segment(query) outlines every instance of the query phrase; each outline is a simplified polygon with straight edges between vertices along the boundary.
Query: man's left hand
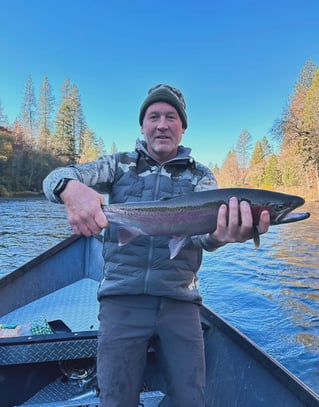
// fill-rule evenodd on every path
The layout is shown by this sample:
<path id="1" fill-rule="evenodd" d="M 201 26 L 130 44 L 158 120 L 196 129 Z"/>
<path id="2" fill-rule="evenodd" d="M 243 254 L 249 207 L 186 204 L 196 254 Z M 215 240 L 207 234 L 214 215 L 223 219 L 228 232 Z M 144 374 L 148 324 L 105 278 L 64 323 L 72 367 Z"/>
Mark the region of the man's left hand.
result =
<path id="1" fill-rule="evenodd" d="M 215 231 L 211 234 L 207 234 L 207 239 L 216 242 L 224 243 L 245 242 L 253 237 L 253 220 L 251 208 L 248 202 L 244 201 L 239 203 L 236 197 L 232 197 L 229 201 L 228 207 L 224 204 L 220 206 L 217 219 L 217 225 Z M 267 233 L 270 223 L 270 216 L 267 210 L 261 212 L 259 223 L 256 227 L 259 234 Z M 238 217 L 240 212 L 240 218 Z"/>

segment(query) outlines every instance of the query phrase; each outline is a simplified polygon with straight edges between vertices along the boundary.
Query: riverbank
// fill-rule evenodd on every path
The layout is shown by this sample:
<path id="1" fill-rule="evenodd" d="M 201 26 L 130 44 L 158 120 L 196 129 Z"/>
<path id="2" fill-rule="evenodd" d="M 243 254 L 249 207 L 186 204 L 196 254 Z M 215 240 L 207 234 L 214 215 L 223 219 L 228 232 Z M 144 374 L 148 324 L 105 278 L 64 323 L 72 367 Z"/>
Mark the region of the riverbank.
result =
<path id="1" fill-rule="evenodd" d="M 26 191 L 12 192 L 8 193 L 10 192 L 3 193 L 3 191 L 0 191 L 0 198 L 24 198 L 41 197 L 43 196 L 44 198 L 44 193 L 42 192 Z"/>

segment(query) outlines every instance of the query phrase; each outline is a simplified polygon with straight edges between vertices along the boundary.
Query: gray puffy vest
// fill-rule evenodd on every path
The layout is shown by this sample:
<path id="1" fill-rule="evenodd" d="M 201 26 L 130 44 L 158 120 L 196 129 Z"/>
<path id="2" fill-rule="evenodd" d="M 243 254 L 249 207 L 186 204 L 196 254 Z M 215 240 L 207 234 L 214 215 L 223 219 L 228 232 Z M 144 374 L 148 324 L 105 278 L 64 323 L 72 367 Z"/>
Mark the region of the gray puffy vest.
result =
<path id="1" fill-rule="evenodd" d="M 201 297 L 198 290 L 196 274 L 202 261 L 202 250 L 194 246 L 191 242 L 183 248 L 175 258 L 170 260 L 168 244 L 169 237 L 142 236 L 124 246 L 119 247 L 116 226 L 112 225 L 105 231 L 103 254 L 105 260 L 104 273 L 104 278 L 101 283 L 98 294 L 99 299 L 107 295 L 128 295 L 145 294 L 168 297 L 175 299 L 200 303 Z M 137 151 L 130 153 L 116 153 L 116 164 L 115 177 L 109 191 L 109 202 L 114 203 L 148 201 L 184 194 L 193 191 L 200 180 L 207 175 L 209 170 L 189 157 L 187 149 L 182 148 L 176 158 L 162 165 L 158 164 L 144 151 Z"/>

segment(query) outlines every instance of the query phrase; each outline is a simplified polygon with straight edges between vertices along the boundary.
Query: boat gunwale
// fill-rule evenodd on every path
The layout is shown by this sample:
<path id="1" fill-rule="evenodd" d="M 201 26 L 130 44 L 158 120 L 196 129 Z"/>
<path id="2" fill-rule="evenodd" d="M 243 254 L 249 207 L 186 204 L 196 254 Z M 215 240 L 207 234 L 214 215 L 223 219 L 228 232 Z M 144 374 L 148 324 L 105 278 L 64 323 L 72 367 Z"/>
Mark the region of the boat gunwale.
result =
<path id="1" fill-rule="evenodd" d="M 302 402 L 309 403 L 316 401 L 316 404 L 305 404 L 311 406 L 315 406 L 319 401 L 319 395 L 308 386 L 277 360 L 259 346 L 242 332 L 208 307 L 204 303 L 201 307 L 201 315 L 204 322 L 209 321 L 209 327 L 216 326 L 230 341 L 234 343 L 254 360 L 260 364 L 270 375 L 275 377 L 292 393 Z"/>

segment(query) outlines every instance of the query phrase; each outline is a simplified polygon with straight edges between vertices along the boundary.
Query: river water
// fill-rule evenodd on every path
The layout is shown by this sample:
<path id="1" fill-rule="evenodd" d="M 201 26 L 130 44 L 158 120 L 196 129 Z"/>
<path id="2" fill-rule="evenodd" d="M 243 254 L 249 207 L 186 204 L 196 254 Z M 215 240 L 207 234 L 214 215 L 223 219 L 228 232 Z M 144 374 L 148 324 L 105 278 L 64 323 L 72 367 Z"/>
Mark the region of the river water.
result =
<path id="1" fill-rule="evenodd" d="M 270 231 L 261 237 L 261 247 L 256 251 L 251 241 L 241 244 L 234 244 L 223 247 L 213 253 L 205 253 L 202 266 L 199 275 L 202 295 L 206 304 L 246 335 L 319 394 L 319 203 L 308 203 L 301 210 L 311 211 L 311 218 L 297 223 L 271 227 Z M 0 198 L 0 278 L 56 244 L 71 234 L 71 230 L 67 223 L 63 206 L 50 203 L 42 198 L 14 199 Z"/>

